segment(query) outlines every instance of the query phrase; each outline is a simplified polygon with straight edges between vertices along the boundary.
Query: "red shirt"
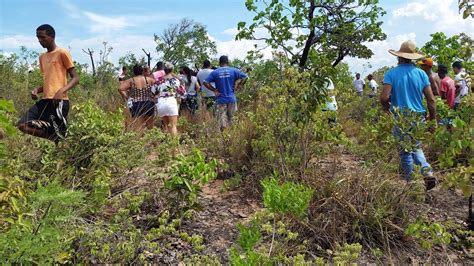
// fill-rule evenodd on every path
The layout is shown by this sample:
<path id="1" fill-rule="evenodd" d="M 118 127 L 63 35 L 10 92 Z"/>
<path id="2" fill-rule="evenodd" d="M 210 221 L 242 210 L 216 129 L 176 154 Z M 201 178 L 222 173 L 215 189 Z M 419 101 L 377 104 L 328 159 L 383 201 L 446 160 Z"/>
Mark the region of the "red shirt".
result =
<path id="1" fill-rule="evenodd" d="M 445 93 L 446 95 L 446 101 L 449 107 L 453 109 L 455 104 L 455 94 L 456 90 L 454 82 L 449 76 L 447 76 L 441 80 L 441 84 L 440 91 Z"/>

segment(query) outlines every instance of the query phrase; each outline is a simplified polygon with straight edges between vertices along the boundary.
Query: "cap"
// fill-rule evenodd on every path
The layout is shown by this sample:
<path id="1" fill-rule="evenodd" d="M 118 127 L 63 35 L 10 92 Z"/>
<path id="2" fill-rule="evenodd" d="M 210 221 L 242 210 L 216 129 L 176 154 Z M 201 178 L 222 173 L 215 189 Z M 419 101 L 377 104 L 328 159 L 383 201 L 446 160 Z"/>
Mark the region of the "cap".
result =
<path id="1" fill-rule="evenodd" d="M 431 67 L 433 66 L 433 60 L 430 58 L 425 58 L 417 62 L 420 65 L 427 65 Z"/>

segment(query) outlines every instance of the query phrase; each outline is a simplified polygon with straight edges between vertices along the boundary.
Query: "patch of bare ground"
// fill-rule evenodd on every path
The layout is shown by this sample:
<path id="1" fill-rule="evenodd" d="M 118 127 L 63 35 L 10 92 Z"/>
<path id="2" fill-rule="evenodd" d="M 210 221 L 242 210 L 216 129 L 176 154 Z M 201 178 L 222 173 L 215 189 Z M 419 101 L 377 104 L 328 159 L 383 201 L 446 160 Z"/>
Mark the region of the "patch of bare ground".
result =
<path id="1" fill-rule="evenodd" d="M 231 246 L 236 242 L 238 235 L 237 224 L 247 221 L 251 215 L 262 208 L 259 200 L 246 197 L 245 186 L 233 191 L 222 191 L 223 184 L 223 180 L 214 180 L 204 186 L 200 194 L 199 201 L 200 207 L 196 212 L 192 220 L 184 223 L 181 229 L 191 234 L 201 234 L 204 238 L 204 243 L 205 248 L 202 252 L 203 255 L 215 256 L 224 264 L 228 263 L 228 252 Z"/>

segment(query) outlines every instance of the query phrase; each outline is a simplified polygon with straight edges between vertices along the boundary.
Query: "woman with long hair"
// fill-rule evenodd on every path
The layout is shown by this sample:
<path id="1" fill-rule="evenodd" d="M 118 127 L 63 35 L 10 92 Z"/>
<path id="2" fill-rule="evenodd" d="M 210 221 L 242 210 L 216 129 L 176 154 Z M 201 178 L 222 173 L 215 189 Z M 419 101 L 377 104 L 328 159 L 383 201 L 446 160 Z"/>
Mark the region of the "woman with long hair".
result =
<path id="1" fill-rule="evenodd" d="M 181 68 L 182 75 L 181 77 L 185 85 L 187 95 L 185 100 L 183 104 L 181 104 L 181 110 L 186 109 L 194 116 L 199 106 L 198 101 L 198 94 L 200 90 L 200 86 L 195 76 L 193 76 L 193 72 L 189 67 L 185 66 Z"/>
<path id="2" fill-rule="evenodd" d="M 124 100 L 128 101 L 129 107 L 131 113 L 133 129 L 134 128 L 140 131 L 146 128 L 150 129 L 153 128 L 154 118 L 155 97 L 152 91 L 152 87 L 155 83 L 154 79 L 144 75 L 143 67 L 139 65 L 134 65 L 133 69 L 134 77 L 131 78 L 120 83 L 119 92 L 124 99 Z"/>
<path id="3" fill-rule="evenodd" d="M 185 95 L 185 90 L 183 85 L 179 78 L 173 72 L 174 67 L 172 63 L 166 62 L 164 66 L 165 75 L 158 80 L 156 88 L 157 89 L 156 93 L 158 96 L 157 107 L 157 111 L 162 120 L 164 128 L 164 131 L 169 133 L 173 136 L 177 136 L 178 112 L 178 106 L 176 98 L 180 95 Z"/>

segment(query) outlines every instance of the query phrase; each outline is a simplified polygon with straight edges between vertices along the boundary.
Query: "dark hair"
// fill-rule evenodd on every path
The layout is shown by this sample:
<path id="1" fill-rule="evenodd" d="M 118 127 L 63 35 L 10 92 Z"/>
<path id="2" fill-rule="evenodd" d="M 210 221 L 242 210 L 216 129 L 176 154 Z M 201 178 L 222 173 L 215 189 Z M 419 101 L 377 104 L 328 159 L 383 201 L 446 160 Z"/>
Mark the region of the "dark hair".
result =
<path id="1" fill-rule="evenodd" d="M 358 74 L 360 77 L 360 73 L 356 73 L 356 77 Z"/>
<path id="2" fill-rule="evenodd" d="M 141 65 L 135 64 L 133 67 L 133 72 L 135 76 L 142 75 L 143 73 L 143 67 Z"/>
<path id="3" fill-rule="evenodd" d="M 230 63 L 229 62 L 228 57 L 224 55 L 219 58 L 219 64 L 221 65 Z"/>
<path id="4" fill-rule="evenodd" d="M 449 73 L 448 72 L 448 68 L 447 66 L 443 64 L 439 64 L 438 67 L 438 73 L 445 74 Z"/>
<path id="5" fill-rule="evenodd" d="M 203 64 L 203 68 L 207 68 L 211 67 L 211 65 L 210 61 L 206 59 L 207 60 L 204 60 Z"/>
<path id="6" fill-rule="evenodd" d="M 124 71 L 128 69 L 126 68 L 128 67 L 124 66 L 122 67 L 122 71 Z"/>
<path id="7" fill-rule="evenodd" d="M 368 80 L 372 80 L 373 79 L 373 75 L 371 74 L 370 74 L 367 76 Z"/>
<path id="8" fill-rule="evenodd" d="M 461 69 L 463 67 L 461 62 L 459 61 L 455 61 L 452 65 L 453 68 L 457 68 Z"/>
<path id="9" fill-rule="evenodd" d="M 53 27 L 51 25 L 47 24 L 44 24 L 40 26 L 35 30 L 38 31 L 45 31 L 45 33 L 49 36 L 53 37 L 54 39 L 55 35 L 55 31 Z"/>
<path id="10" fill-rule="evenodd" d="M 164 67 L 164 63 L 162 61 L 158 61 L 160 62 L 157 62 L 155 67 L 156 67 L 157 70 L 163 70 Z"/>
<path id="11" fill-rule="evenodd" d="M 187 80 L 186 85 L 187 85 L 191 84 L 192 72 L 192 71 L 189 67 L 185 66 L 183 68 L 182 66 L 182 71 L 183 71 L 185 75 L 186 73 Z"/>

